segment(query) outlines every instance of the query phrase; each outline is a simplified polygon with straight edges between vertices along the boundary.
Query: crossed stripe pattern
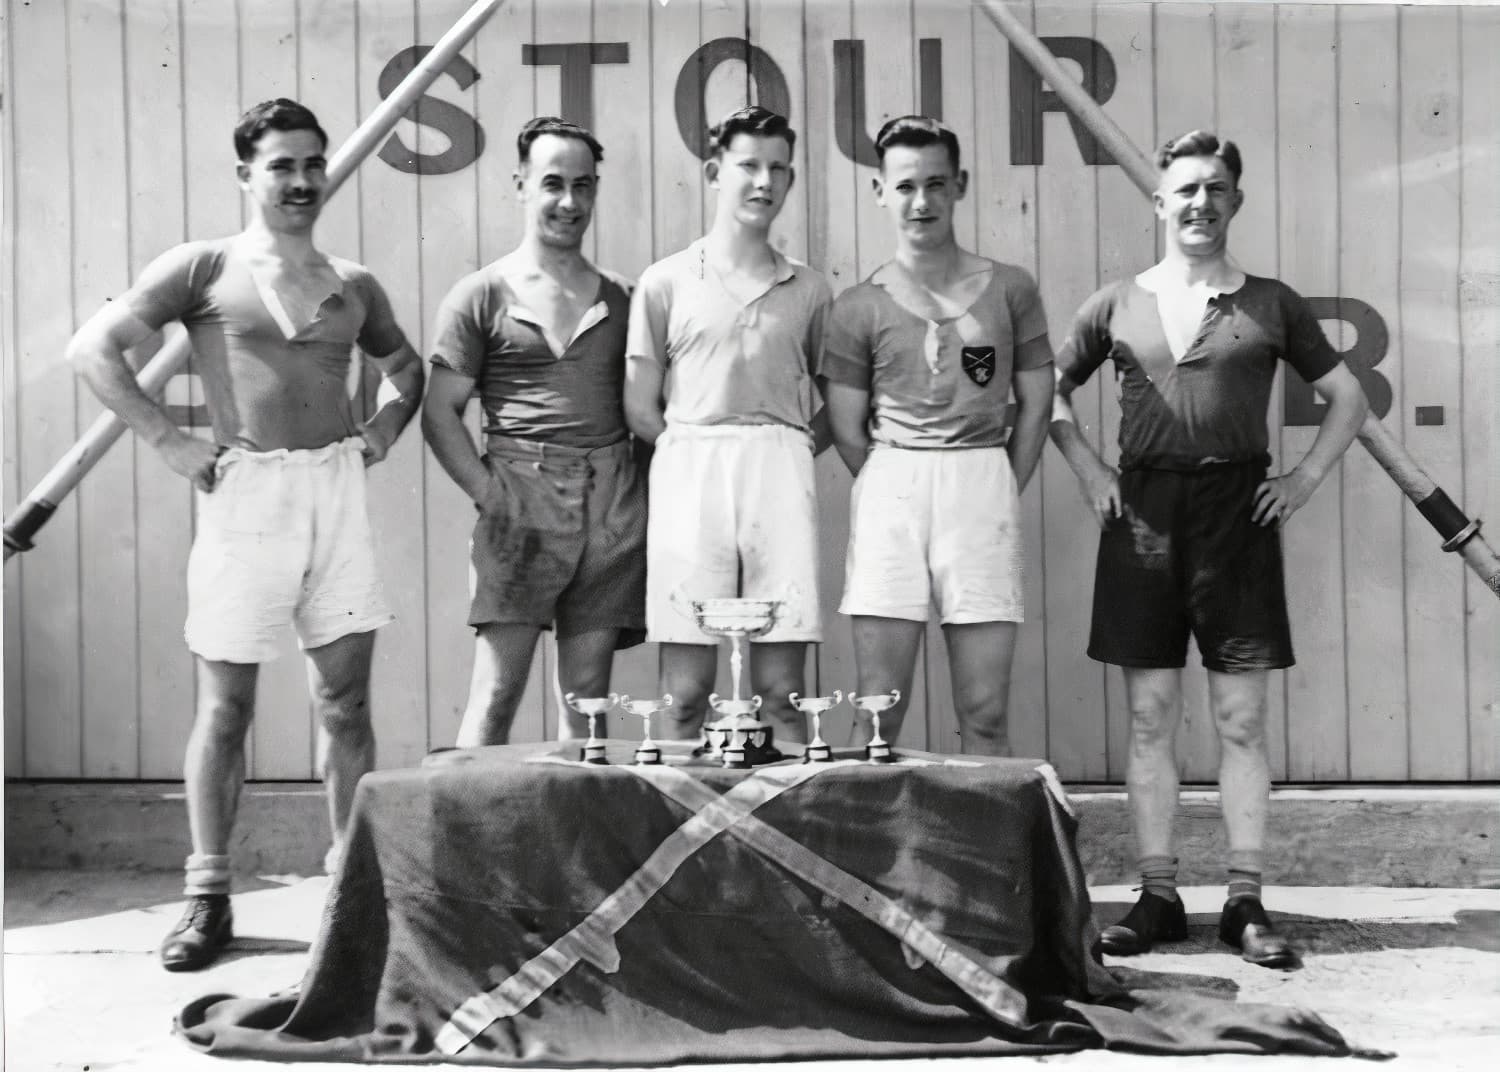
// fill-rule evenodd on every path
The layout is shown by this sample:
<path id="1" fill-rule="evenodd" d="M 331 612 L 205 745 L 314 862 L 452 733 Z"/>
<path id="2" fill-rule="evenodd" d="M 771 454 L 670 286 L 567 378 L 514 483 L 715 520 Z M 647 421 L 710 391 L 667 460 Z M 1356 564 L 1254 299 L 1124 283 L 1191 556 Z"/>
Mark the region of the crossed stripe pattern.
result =
<path id="1" fill-rule="evenodd" d="M 620 959 L 614 937 L 699 849 L 725 832 L 827 895 L 832 896 L 892 934 L 904 946 L 938 970 L 999 1021 L 1017 1027 L 1025 1024 L 1026 1001 L 1019 991 L 962 951 L 954 948 L 904 906 L 752 815 L 758 808 L 822 772 L 855 763 L 842 762 L 769 767 L 755 771 L 722 794 L 682 770 L 669 765 L 623 766 L 693 814 L 665 839 L 625 882 L 577 925 L 531 959 L 501 983 L 464 1001 L 436 1036 L 436 1049 L 448 1055 L 458 1054 L 493 1023 L 523 1011 L 582 960 L 608 974 L 618 970 Z"/>

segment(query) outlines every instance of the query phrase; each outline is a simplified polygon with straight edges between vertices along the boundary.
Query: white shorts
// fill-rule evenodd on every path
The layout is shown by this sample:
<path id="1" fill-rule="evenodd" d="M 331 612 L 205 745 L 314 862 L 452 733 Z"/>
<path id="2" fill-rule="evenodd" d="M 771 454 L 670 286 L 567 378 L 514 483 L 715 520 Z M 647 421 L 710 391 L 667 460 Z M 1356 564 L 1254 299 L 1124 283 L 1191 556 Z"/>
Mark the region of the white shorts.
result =
<path id="1" fill-rule="evenodd" d="M 850 531 L 841 614 L 926 621 L 933 602 L 944 625 L 1023 620 L 1024 553 L 1015 480 L 1004 447 L 924 450 L 877 447 L 872 450 L 852 489 Z"/>
<path id="2" fill-rule="evenodd" d="M 190 650 L 207 660 L 259 664 L 274 658 L 281 630 L 292 623 L 303 649 L 319 647 L 347 635 L 370 631 L 393 620 L 379 581 L 367 515 L 362 439 L 352 438 L 314 450 L 279 450 L 260 453 L 230 447 L 219 457 L 214 491 L 196 492 L 197 532 L 188 562 L 188 614 L 184 632 Z"/>
<path id="3" fill-rule="evenodd" d="M 822 640 L 817 568 L 816 494 L 810 436 L 783 425 L 670 426 L 657 441 L 650 471 L 647 534 L 647 629 L 649 642 L 713 644 L 719 639 L 702 632 L 692 614 L 692 600 L 725 597 L 768 598 L 782 601 L 774 627 L 758 639 L 764 642 L 816 642 Z"/>

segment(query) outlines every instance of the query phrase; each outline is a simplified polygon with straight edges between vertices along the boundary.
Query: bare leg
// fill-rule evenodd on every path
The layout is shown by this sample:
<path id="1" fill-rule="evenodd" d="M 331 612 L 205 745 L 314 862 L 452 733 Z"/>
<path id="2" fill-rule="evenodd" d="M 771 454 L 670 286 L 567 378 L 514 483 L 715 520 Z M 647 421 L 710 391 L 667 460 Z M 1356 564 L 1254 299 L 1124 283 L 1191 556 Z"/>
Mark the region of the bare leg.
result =
<path id="1" fill-rule="evenodd" d="M 478 627 L 475 644 L 475 654 L 468 700 L 455 743 L 459 748 L 507 743 L 516 711 L 524 694 L 540 628 L 530 624 L 492 623 Z"/>
<path id="2" fill-rule="evenodd" d="M 559 704 L 558 739 L 563 740 L 586 737 L 588 731 L 587 718 L 570 709 L 561 698 L 570 692 L 581 698 L 603 697 L 608 695 L 618 630 L 604 628 L 557 639 L 557 685 Z M 597 727 L 600 737 L 608 735 L 604 718 L 599 718 Z"/>
<path id="3" fill-rule="evenodd" d="M 188 740 L 185 762 L 185 787 L 193 852 L 198 857 L 226 857 L 245 775 L 245 740 L 253 715 L 259 665 L 213 661 L 197 657 L 198 703 L 194 724 Z M 217 889 L 197 892 L 229 892 L 227 866 L 224 874 L 209 880 Z"/>
<path id="4" fill-rule="evenodd" d="M 369 681 L 375 634 L 369 632 L 346 635 L 328 644 L 306 651 L 310 691 L 320 725 L 318 740 L 319 763 L 326 788 L 335 855 L 340 847 L 359 779 L 375 767 L 375 741 L 369 703 Z"/>
<path id="5" fill-rule="evenodd" d="M 895 744 L 909 704 L 912 680 L 922 637 L 926 627 L 924 622 L 873 616 L 853 616 L 852 621 L 858 682 L 857 693 L 863 695 L 901 690 L 901 702 L 881 713 L 881 735 L 888 742 Z M 858 745 L 868 744 L 873 735 L 873 723 L 861 712 L 857 715 L 856 734 Z"/>
<path id="6" fill-rule="evenodd" d="M 1268 671 L 1229 674 L 1209 671 L 1209 696 L 1221 747 L 1219 778 L 1222 808 L 1230 853 L 1263 851 L 1269 801 L 1270 775 L 1265 728 Z"/>
<path id="7" fill-rule="evenodd" d="M 699 738 L 708 710 L 708 698 L 713 690 L 717 666 L 717 646 L 710 644 L 661 643 L 660 648 L 659 676 L 661 693 L 673 695 L 674 706 L 665 710 L 666 718 L 662 731 L 665 739 L 690 740 Z"/>
<path id="8" fill-rule="evenodd" d="M 773 642 L 750 644 L 750 675 L 753 693 L 761 696 L 763 701 L 760 717 L 774 724 L 776 738 L 805 744 L 807 738 L 806 717 L 791 705 L 787 697 L 793 692 L 805 695 L 806 642 Z"/>
<path id="9" fill-rule="evenodd" d="M 1172 833 L 1178 797 L 1179 777 L 1174 748 L 1175 736 L 1181 715 L 1181 671 L 1177 669 L 1148 669 L 1124 668 L 1124 676 L 1131 715 L 1130 749 L 1127 766 L 1127 793 L 1139 857 L 1170 856 L 1172 852 Z"/>
<path id="10" fill-rule="evenodd" d="M 1008 732 L 1008 705 L 1011 669 L 1018 628 L 1014 621 L 943 625 L 949 657 L 955 706 L 963 753 L 1008 757 L 1010 751 Z"/>

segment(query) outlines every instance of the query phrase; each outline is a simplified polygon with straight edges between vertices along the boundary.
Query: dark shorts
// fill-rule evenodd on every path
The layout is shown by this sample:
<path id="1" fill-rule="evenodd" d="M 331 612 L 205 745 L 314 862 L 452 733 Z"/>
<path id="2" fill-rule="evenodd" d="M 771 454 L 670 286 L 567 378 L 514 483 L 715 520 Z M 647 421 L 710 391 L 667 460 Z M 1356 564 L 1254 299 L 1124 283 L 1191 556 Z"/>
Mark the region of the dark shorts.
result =
<path id="1" fill-rule="evenodd" d="M 1100 536 L 1088 656 L 1100 661 L 1135 668 L 1179 668 L 1185 666 L 1188 636 L 1195 637 L 1206 669 L 1229 673 L 1289 667 L 1294 661 L 1285 599 L 1279 529 L 1257 525 L 1250 519 L 1254 494 L 1267 473 L 1263 463 L 1215 465 L 1191 472 L 1150 469 L 1126 470 L 1119 479 L 1125 517 L 1112 521 Z"/>
<path id="2" fill-rule="evenodd" d="M 559 638 L 608 628 L 620 630 L 617 648 L 642 643 L 645 629 L 645 560 L 646 484 L 633 459 L 629 441 L 591 450 L 491 437 L 486 462 L 492 476 L 471 543 L 473 597 L 468 624 L 531 624 L 544 628 L 555 627 Z"/>

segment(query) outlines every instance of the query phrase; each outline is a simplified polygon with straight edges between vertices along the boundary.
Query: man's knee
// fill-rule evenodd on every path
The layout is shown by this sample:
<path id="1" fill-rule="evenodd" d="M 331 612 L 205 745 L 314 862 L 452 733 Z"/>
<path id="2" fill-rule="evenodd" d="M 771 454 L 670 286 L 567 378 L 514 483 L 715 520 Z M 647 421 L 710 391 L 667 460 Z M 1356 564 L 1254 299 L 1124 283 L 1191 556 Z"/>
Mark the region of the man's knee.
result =
<path id="1" fill-rule="evenodd" d="M 370 729 L 370 717 L 367 682 L 358 678 L 334 681 L 320 680 L 312 688 L 314 702 L 325 730 L 334 736 L 367 733 Z"/>
<path id="2" fill-rule="evenodd" d="M 1266 719 L 1263 705 L 1246 702 L 1215 707 L 1214 716 L 1220 742 L 1225 747 L 1246 750 L 1262 750 L 1266 744 Z"/>

